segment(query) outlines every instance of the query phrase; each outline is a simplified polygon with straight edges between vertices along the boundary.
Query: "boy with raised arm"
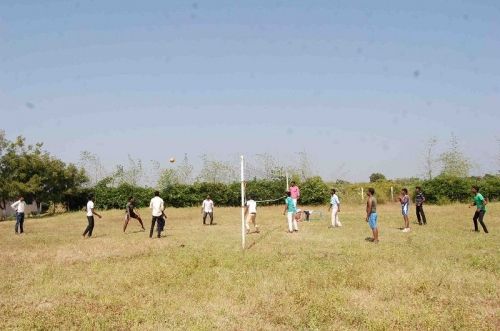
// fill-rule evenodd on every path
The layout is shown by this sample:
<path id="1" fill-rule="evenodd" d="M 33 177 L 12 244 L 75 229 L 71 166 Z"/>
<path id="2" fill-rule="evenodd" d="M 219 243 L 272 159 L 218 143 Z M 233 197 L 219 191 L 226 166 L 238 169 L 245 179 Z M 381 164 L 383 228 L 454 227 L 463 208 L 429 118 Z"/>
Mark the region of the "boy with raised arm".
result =
<path id="1" fill-rule="evenodd" d="M 11 205 L 12 209 L 14 209 L 16 212 L 15 234 L 23 234 L 24 230 L 23 226 L 25 217 L 25 212 L 26 204 L 23 196 L 20 196 L 18 200 Z"/>
<path id="2" fill-rule="evenodd" d="M 297 207 L 298 201 L 300 198 L 300 190 L 298 186 L 296 185 L 295 181 L 292 181 L 289 190 L 290 193 L 296 209 Z"/>

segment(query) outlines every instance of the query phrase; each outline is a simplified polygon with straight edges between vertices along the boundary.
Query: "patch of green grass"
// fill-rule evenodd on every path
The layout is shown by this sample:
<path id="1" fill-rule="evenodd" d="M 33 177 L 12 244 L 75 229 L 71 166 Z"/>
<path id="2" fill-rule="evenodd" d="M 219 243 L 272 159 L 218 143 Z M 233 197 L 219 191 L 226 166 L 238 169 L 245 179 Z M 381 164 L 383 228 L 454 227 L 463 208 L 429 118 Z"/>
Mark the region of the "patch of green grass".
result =
<path id="1" fill-rule="evenodd" d="M 360 330 L 437 330 L 498 330 L 500 326 L 499 276 L 500 272 L 499 205 L 491 203 L 485 220 L 491 234 L 472 233 L 472 210 L 463 205 L 426 206 L 429 226 L 412 225 L 412 233 L 402 233 L 397 229 L 403 225 L 397 204 L 379 206 L 381 242 L 377 245 L 363 240 L 371 234 L 363 216 L 363 205 L 344 206 L 341 214 L 342 228 L 328 229 L 329 219 L 300 224 L 300 233 L 288 234 L 281 207 L 259 208 L 258 221 L 263 232 L 247 236 L 247 251 L 240 249 L 240 209 L 222 208 L 216 210 L 216 226 L 202 226 L 198 208 L 170 209 L 165 238 L 152 239 L 132 220 L 126 234 L 122 233 L 123 211 L 107 211 L 102 220 L 97 219 L 93 239 L 82 239 L 81 234 L 86 225 L 85 213 L 69 213 L 50 218 L 28 219 L 25 224 L 26 235 L 14 236 L 14 222 L 0 222 L 0 329 L 192 329 L 273 330 L 277 329 Z"/>

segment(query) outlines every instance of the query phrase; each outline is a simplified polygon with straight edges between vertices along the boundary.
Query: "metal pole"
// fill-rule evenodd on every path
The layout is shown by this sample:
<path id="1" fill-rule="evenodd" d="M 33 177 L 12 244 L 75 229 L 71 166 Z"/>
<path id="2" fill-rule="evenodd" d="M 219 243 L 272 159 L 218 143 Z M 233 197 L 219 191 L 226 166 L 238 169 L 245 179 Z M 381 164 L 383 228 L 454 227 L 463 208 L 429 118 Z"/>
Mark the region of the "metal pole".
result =
<path id="1" fill-rule="evenodd" d="M 242 244 L 242 248 L 244 251 L 245 247 L 245 234 L 246 236 L 245 225 L 245 197 L 244 166 L 244 156 L 242 155 L 240 156 L 241 162 L 241 226 Z"/>

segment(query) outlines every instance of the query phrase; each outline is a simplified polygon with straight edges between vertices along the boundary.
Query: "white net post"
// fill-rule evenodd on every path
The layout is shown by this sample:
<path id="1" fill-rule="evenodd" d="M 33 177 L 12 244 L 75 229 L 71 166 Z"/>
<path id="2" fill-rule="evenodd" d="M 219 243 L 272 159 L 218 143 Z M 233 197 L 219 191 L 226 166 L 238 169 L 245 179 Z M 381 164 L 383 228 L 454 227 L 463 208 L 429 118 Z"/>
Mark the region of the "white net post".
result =
<path id="1" fill-rule="evenodd" d="M 242 246 L 243 251 L 245 248 L 245 237 L 246 233 L 245 226 L 245 188 L 244 167 L 244 156 L 242 155 L 240 156 L 241 162 L 241 226 Z"/>
<path id="2" fill-rule="evenodd" d="M 286 193 L 289 189 L 289 176 L 287 171 L 286 174 L 286 186 L 285 191 Z"/>

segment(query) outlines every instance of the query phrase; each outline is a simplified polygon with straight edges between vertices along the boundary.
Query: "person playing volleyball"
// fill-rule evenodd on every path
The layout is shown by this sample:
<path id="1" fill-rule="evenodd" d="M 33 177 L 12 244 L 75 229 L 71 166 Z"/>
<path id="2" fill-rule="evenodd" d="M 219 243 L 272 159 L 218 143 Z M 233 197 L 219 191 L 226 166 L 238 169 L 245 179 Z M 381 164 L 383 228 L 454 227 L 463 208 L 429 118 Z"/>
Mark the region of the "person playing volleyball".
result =
<path id="1" fill-rule="evenodd" d="M 259 233 L 260 231 L 258 226 L 256 222 L 257 210 L 257 205 L 256 201 L 252 199 L 253 198 L 249 195 L 248 194 L 248 199 L 246 202 L 245 210 L 246 220 L 245 225 L 246 229 L 246 233 L 249 234 L 250 232 L 250 223 L 254 224 L 255 233 Z"/>
<path id="2" fill-rule="evenodd" d="M 135 198 L 133 197 L 129 197 L 126 207 L 126 212 L 125 221 L 123 229 L 123 232 L 125 232 L 129 222 L 131 218 L 137 219 L 140 224 L 142 228 L 142 230 L 145 230 L 142 220 L 140 216 L 135 210 Z"/>

